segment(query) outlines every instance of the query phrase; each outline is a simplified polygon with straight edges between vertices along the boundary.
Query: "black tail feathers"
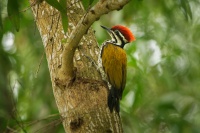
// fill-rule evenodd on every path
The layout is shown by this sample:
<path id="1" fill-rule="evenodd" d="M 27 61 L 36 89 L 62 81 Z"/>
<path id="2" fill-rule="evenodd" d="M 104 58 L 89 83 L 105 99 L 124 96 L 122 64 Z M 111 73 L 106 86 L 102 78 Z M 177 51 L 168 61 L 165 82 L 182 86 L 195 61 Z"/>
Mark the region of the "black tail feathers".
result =
<path id="1" fill-rule="evenodd" d="M 114 111 L 112 110 L 115 109 L 118 114 L 120 110 L 120 106 L 119 102 L 120 98 L 119 99 L 120 96 L 118 95 L 122 95 L 118 93 L 118 90 L 112 87 L 110 91 L 109 92 L 108 97 L 108 101 L 107 101 L 109 109 L 110 109 L 110 112 Z"/>

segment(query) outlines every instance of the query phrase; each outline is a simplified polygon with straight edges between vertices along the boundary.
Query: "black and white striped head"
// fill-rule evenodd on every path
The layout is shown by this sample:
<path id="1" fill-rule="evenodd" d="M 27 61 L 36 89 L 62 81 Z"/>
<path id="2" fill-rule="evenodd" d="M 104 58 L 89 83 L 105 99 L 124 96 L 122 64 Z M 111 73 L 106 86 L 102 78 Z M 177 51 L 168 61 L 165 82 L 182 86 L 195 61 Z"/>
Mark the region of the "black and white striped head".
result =
<path id="1" fill-rule="evenodd" d="M 111 37 L 111 40 L 110 41 L 116 45 L 117 45 L 123 48 L 126 43 L 129 43 L 136 40 L 133 34 L 132 33 L 127 27 L 119 25 L 115 25 L 117 26 L 114 26 L 111 28 L 110 29 L 104 26 L 100 26 L 104 29 L 107 30 L 107 31 Z"/>

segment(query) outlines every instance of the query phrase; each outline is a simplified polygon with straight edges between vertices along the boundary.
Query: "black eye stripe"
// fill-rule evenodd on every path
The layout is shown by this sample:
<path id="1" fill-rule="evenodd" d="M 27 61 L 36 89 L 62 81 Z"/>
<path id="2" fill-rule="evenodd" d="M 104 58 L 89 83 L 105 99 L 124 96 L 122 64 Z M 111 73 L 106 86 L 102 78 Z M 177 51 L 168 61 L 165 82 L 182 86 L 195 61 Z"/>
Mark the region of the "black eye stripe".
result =
<path id="1" fill-rule="evenodd" d="M 123 35 L 117 30 L 116 29 L 115 33 L 121 41 L 122 42 L 121 47 L 123 48 L 125 44 Z"/>
<path id="2" fill-rule="evenodd" d="M 114 37 L 115 42 L 117 42 L 117 38 L 115 37 L 115 33 L 113 32 L 111 32 L 113 39 Z"/>

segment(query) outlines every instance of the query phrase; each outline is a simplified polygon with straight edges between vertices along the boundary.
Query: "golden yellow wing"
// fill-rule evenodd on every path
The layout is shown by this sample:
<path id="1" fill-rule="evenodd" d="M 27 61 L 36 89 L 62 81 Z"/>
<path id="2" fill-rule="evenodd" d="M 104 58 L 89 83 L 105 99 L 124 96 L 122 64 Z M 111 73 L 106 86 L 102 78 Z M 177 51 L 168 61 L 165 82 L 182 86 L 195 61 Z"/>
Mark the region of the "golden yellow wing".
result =
<path id="1" fill-rule="evenodd" d="M 117 90 L 117 98 L 121 99 L 122 94 L 124 87 L 125 89 L 126 79 L 126 66 L 127 60 L 125 51 L 121 48 L 120 47 L 110 43 L 107 43 L 103 48 L 103 52 L 101 56 L 102 56 L 102 65 L 104 70 L 107 75 L 108 80 L 109 82 L 115 90 Z"/>

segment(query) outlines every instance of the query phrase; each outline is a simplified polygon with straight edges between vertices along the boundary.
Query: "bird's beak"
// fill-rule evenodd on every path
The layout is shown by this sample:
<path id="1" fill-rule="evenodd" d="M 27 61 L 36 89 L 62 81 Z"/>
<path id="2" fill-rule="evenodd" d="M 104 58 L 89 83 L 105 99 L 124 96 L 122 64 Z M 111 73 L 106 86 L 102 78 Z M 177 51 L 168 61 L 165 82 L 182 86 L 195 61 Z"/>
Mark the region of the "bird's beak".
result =
<path id="1" fill-rule="evenodd" d="M 102 28 L 106 30 L 107 30 L 108 33 L 111 33 L 111 29 L 110 29 L 106 27 L 101 25 Z"/>

